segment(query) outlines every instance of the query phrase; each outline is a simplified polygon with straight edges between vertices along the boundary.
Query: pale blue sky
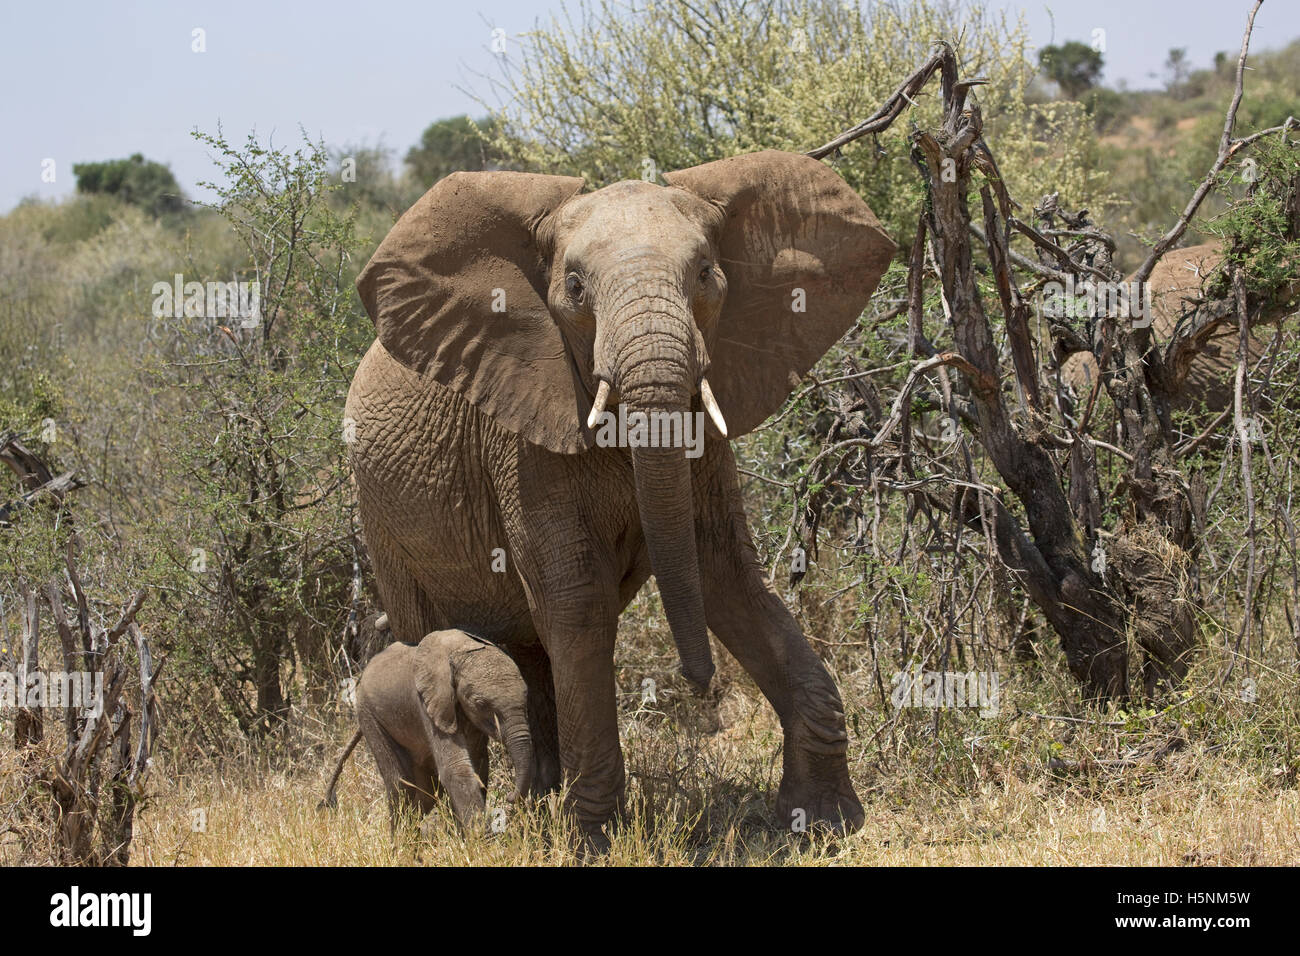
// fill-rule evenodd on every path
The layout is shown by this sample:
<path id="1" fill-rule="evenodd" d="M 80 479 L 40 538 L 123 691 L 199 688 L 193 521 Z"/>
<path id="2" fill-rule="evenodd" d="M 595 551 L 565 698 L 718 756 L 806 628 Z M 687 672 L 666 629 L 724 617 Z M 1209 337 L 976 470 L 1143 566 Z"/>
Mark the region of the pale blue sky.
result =
<path id="1" fill-rule="evenodd" d="M 73 191 L 72 163 L 124 157 L 136 151 L 170 165 L 189 195 L 212 171 L 205 149 L 188 135 L 195 126 L 211 131 L 220 120 L 229 136 L 240 140 L 252 127 L 284 146 L 298 141 L 298 126 L 333 145 L 383 142 L 401 155 L 429 122 L 442 116 L 479 111 L 466 89 L 491 98 L 487 82 L 475 73 L 497 74 L 500 62 L 490 47 L 495 26 L 507 31 L 508 52 L 518 50 L 513 37 L 561 9 L 560 0 L 436 0 L 316 0 L 302 3 L 238 0 L 74 0 L 60 4 L 0 0 L 0 131 L 0 211 L 8 210 L 23 196 L 58 197 Z M 1088 43 L 1095 27 L 1106 30 L 1107 83 L 1123 78 L 1133 87 L 1153 86 L 1170 47 L 1186 46 L 1194 66 L 1208 65 L 1217 50 L 1237 48 L 1249 5 L 1248 0 L 1094 0 L 1048 4 L 1035 0 L 992 0 L 990 6 L 1024 11 L 1036 45 L 1076 38 Z M 1268 0 L 1258 15 L 1254 49 L 1277 47 L 1300 35 L 1300 1 Z M 205 30 L 206 53 L 192 53 L 192 30 Z M 55 182 L 42 183 L 42 160 L 54 159 Z"/>

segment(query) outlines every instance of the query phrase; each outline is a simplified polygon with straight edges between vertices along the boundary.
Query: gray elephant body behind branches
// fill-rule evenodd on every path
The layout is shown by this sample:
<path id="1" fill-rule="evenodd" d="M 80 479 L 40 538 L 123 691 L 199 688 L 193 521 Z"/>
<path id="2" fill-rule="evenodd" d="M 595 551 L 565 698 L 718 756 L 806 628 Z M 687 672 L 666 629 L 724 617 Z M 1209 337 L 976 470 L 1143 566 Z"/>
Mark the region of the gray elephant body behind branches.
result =
<path id="1" fill-rule="evenodd" d="M 404 805 L 427 814 L 440 791 L 448 794 L 458 821 L 467 827 L 484 814 L 488 761 L 488 737 L 503 743 L 514 767 L 516 795 L 530 790 L 534 759 L 528 725 L 526 685 L 511 659 L 499 649 L 458 629 L 431 632 L 416 646 L 393 644 L 375 656 L 366 667 L 355 691 L 359 736 L 364 736 L 383 780 L 393 826 Z M 340 758 L 322 805 L 332 807 L 339 773 L 356 742 L 356 736 Z"/>
<path id="2" fill-rule="evenodd" d="M 1168 343 L 1192 305 L 1203 297 L 1207 278 L 1222 262 L 1223 254 L 1217 242 L 1170 251 L 1156 266 L 1148 282 L 1151 301 L 1153 335 L 1158 343 Z M 1181 380 L 1174 396 L 1174 408 L 1195 408 L 1202 404 L 1212 414 L 1233 405 L 1233 377 L 1239 354 L 1239 334 L 1236 322 L 1232 321 L 1216 327 L 1205 339 L 1185 370 L 1179 370 Z M 1097 376 L 1097 359 L 1089 352 L 1074 352 L 1062 363 L 1061 377 L 1074 391 L 1082 401 L 1090 394 Z M 1251 333 L 1247 345 L 1248 360 L 1252 368 L 1264 354 L 1266 342 Z"/>
<path id="3" fill-rule="evenodd" d="M 777 801 L 779 816 L 858 827 L 864 816 L 847 774 L 845 718 L 836 686 L 763 574 L 747 525 L 728 437 L 752 430 L 781 405 L 800 377 L 856 321 L 895 250 L 868 207 L 829 167 L 801 155 L 763 151 L 665 175 L 668 186 L 624 181 L 584 195 L 580 179 L 509 172 L 455 173 L 432 188 L 393 228 L 357 282 L 379 336 L 354 374 L 345 419 L 364 529 L 384 606 L 397 639 L 409 641 L 437 627 L 466 626 L 508 649 L 529 685 L 537 790 L 554 788 L 566 774 L 571 806 L 590 841 L 604 843 L 603 825 L 621 807 L 624 776 L 617 721 L 614 652 L 618 615 L 653 571 L 686 678 L 704 688 L 714 673 L 708 630 L 733 654 L 772 703 L 784 727 L 784 773 Z"/>

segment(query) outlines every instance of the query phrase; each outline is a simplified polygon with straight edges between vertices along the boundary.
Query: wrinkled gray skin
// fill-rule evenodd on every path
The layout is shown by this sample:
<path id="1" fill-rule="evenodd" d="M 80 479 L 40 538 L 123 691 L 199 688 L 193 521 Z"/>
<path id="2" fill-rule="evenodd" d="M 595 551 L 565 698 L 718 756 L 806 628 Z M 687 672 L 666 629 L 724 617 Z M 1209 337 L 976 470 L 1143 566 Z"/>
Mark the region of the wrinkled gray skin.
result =
<path id="1" fill-rule="evenodd" d="M 418 646 L 393 644 L 372 659 L 357 686 L 356 707 L 359 725 L 383 779 L 393 826 L 403 805 L 413 806 L 422 814 L 429 812 L 439 791 L 447 792 L 459 823 L 467 827 L 484 814 L 488 767 L 488 737 L 503 743 L 514 767 L 516 795 L 531 788 L 534 758 L 527 718 L 527 689 L 516 667 L 506 653 L 457 629 L 429 633 Z"/>

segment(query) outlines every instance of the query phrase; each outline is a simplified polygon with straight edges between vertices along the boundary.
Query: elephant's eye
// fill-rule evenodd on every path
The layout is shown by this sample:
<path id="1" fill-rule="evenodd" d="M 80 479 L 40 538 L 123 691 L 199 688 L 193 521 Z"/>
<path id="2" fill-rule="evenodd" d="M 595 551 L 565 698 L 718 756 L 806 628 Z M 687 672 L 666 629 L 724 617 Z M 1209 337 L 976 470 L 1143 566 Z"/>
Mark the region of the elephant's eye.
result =
<path id="1" fill-rule="evenodd" d="M 566 292 L 570 298 L 576 300 L 582 297 L 584 290 L 584 285 L 580 277 L 575 273 L 569 273 L 565 280 L 565 284 Z"/>
<path id="2" fill-rule="evenodd" d="M 712 264 L 707 262 L 702 265 L 699 275 L 700 281 L 709 281 L 713 274 L 713 268 Z"/>

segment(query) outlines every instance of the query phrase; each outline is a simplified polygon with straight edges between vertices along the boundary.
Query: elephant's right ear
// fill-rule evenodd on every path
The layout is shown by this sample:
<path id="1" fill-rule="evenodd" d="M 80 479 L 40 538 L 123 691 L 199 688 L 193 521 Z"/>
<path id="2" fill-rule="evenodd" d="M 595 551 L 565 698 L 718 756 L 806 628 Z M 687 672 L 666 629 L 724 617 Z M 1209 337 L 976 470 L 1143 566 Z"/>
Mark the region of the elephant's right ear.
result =
<path id="1" fill-rule="evenodd" d="M 454 734 L 457 728 L 456 703 L 450 656 L 442 641 L 432 635 L 425 638 L 417 647 L 415 671 L 415 686 L 426 711 L 437 729 L 447 734 Z"/>
<path id="2" fill-rule="evenodd" d="M 534 443 L 560 453 L 574 453 L 588 447 L 580 426 L 589 403 L 546 302 L 548 277 L 538 233 L 556 210 L 584 187 L 582 178 L 502 172 L 454 173 L 437 183 L 398 220 L 357 279 L 357 288 L 385 349 L 402 365 L 452 388 L 507 429 Z"/>

